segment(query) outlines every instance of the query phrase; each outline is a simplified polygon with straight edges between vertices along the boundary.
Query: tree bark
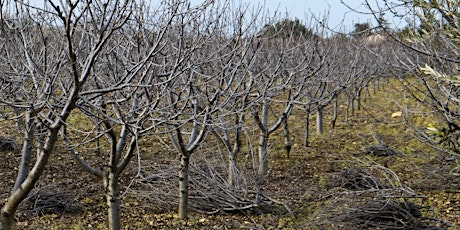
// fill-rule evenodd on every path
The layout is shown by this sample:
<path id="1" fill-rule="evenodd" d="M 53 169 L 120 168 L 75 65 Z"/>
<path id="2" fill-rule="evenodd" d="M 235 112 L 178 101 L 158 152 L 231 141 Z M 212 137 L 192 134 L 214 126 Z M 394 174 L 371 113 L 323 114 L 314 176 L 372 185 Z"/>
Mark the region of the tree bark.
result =
<path id="1" fill-rule="evenodd" d="M 228 177 L 227 181 L 229 185 L 233 186 L 237 186 L 236 179 L 236 156 L 233 151 L 229 153 L 228 164 Z"/>
<path id="2" fill-rule="evenodd" d="M 25 181 L 29 172 L 29 165 L 31 160 L 33 140 L 35 129 L 35 125 L 34 118 L 31 118 L 30 113 L 31 112 L 26 112 L 25 116 L 25 120 L 27 120 L 27 123 L 24 129 L 25 139 L 23 144 L 21 160 L 19 167 L 18 173 L 13 189 L 13 191 L 17 190 L 21 184 Z M 24 122 L 20 122 L 23 123 L 24 125 Z"/>
<path id="3" fill-rule="evenodd" d="M 21 202 L 25 199 L 36 183 L 42 174 L 51 154 L 51 150 L 53 149 L 55 142 L 57 138 L 57 131 L 53 132 L 48 139 L 44 149 L 40 151 L 39 156 L 34 166 L 26 178 L 19 186 L 8 198 L 6 202 L 3 206 L 1 210 L 0 217 L 0 230 L 9 230 L 13 228 L 15 215 L 18 207 Z"/>
<path id="4" fill-rule="evenodd" d="M 16 213 L 17 206 L 13 206 L 10 208 L 6 208 L 6 206 L 5 205 L 1 212 L 0 221 L 0 230 L 9 230 L 13 229 L 15 213 Z"/>
<path id="5" fill-rule="evenodd" d="M 309 123 L 310 111 L 308 108 L 306 111 L 305 128 L 305 141 L 304 139 L 305 143 L 305 147 L 309 147 Z"/>
<path id="6" fill-rule="evenodd" d="M 351 111 L 351 116 L 353 116 L 354 118 L 355 114 L 355 104 L 354 106 L 355 101 L 355 97 L 353 96 L 350 101 Z"/>
<path id="7" fill-rule="evenodd" d="M 188 217 L 188 196 L 189 190 L 188 192 L 189 174 L 189 158 L 188 154 L 181 156 L 181 159 L 179 173 L 179 208 L 178 212 L 179 216 L 180 219 L 184 219 Z"/>
<path id="8" fill-rule="evenodd" d="M 337 96 L 334 101 L 334 109 L 333 113 L 332 126 L 331 124 L 333 130 L 334 129 L 335 129 L 336 124 L 338 116 L 338 96 Z"/>
<path id="9" fill-rule="evenodd" d="M 108 207 L 108 221 L 110 230 L 117 230 L 121 229 L 120 214 L 120 196 L 118 182 L 118 175 L 115 170 L 110 167 L 106 167 L 103 173 L 103 183 L 106 190 L 106 200 Z"/>
<path id="10" fill-rule="evenodd" d="M 261 132 L 259 139 L 259 170 L 258 168 L 259 177 L 262 181 L 267 172 L 268 172 L 268 154 L 267 150 L 268 146 L 268 133 Z"/>
<path id="11" fill-rule="evenodd" d="M 323 107 L 319 106 L 317 109 L 317 133 L 318 135 L 322 135 L 323 133 Z"/>
<path id="12" fill-rule="evenodd" d="M 357 100 L 357 109 L 360 110 L 361 110 L 361 99 L 362 89 L 359 89 L 357 93 L 356 102 Z"/>
<path id="13" fill-rule="evenodd" d="M 283 125 L 285 141 L 285 147 L 287 154 L 287 158 L 290 158 L 290 152 L 292 147 L 291 145 L 290 138 L 290 134 L 288 124 L 288 118 L 287 118 L 282 122 L 284 123 Z"/>

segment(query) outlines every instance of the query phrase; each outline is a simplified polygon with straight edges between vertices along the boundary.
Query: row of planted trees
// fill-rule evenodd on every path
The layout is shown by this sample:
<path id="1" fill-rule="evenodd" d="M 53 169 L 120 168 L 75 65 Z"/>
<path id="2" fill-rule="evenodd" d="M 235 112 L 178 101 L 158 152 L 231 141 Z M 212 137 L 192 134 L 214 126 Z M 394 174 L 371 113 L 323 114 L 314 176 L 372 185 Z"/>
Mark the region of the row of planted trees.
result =
<path id="1" fill-rule="evenodd" d="M 3 204 L 0 219 L 0 229 L 12 229 L 17 207 L 28 195 L 42 175 L 50 157 L 54 154 L 64 154 L 55 147 L 64 146 L 82 169 L 100 179 L 106 196 L 110 229 L 120 229 L 120 176 L 135 156 L 141 163 L 144 155 L 139 146 L 144 140 L 158 136 L 167 136 L 180 157 L 179 176 L 179 217 L 187 218 L 190 159 L 200 145 L 212 136 L 216 137 L 228 152 L 228 184 L 235 186 L 237 179 L 237 159 L 241 150 L 245 127 L 254 123 L 258 134 L 257 180 L 262 183 L 269 167 L 269 137 L 278 129 L 284 128 L 288 154 L 291 148 L 288 121 L 293 109 L 302 109 L 306 115 L 305 145 L 308 145 L 309 128 L 309 115 L 316 110 L 318 119 L 318 133 L 322 130 L 322 115 L 325 107 L 336 102 L 339 95 L 347 95 L 351 106 L 381 68 L 372 46 L 364 45 L 363 40 L 349 38 L 345 36 L 329 36 L 322 28 L 308 29 L 297 20 L 280 20 L 264 21 L 263 9 L 253 9 L 245 5 L 235 6 L 229 1 L 208 1 L 195 5 L 182 1 L 166 1 L 151 5 L 137 1 L 77 1 L 57 2 L 49 0 L 40 5 L 30 5 L 20 1 L 3 1 L 1 7 L 0 31 L 1 59 L 0 76 L 2 125 L 19 131 L 17 139 L 22 145 L 18 176 L 8 198 Z M 139 172 L 143 164 L 138 164 Z"/>

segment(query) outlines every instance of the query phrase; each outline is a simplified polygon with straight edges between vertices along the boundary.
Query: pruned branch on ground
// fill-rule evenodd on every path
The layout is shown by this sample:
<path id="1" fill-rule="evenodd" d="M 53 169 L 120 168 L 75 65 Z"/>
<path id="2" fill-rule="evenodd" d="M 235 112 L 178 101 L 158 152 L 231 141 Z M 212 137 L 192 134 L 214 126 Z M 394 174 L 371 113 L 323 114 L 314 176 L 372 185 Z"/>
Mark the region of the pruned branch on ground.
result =
<path id="1" fill-rule="evenodd" d="M 20 149 L 20 147 L 15 141 L 15 140 L 5 137 L 0 137 L 0 152 L 17 151 L 21 150 Z"/>
<path id="2" fill-rule="evenodd" d="M 312 225 L 319 226 L 331 223 L 341 223 L 347 226 L 351 226 L 369 229 L 445 229 L 449 224 L 437 219 L 425 217 L 423 214 L 424 207 L 420 205 L 422 199 L 426 199 L 426 196 L 421 196 L 411 189 L 403 184 L 396 173 L 385 167 L 369 160 L 363 161 L 356 160 L 353 165 L 333 176 L 332 180 L 329 184 L 330 188 L 329 193 L 320 198 L 326 205 L 325 211 L 317 214 L 317 218 L 322 220 L 305 224 L 308 226 Z"/>
<path id="3" fill-rule="evenodd" d="M 380 144 L 378 145 L 368 146 L 363 149 L 362 154 L 380 156 L 401 156 L 405 155 L 401 152 L 391 147 L 386 144 Z"/>
<path id="4" fill-rule="evenodd" d="M 194 156 L 199 159 L 192 158 L 190 164 L 190 190 L 189 201 L 190 209 L 197 212 L 211 214 L 219 212 L 265 213 L 272 212 L 291 213 L 292 211 L 288 205 L 259 191 L 255 182 L 255 170 L 237 171 L 237 176 L 241 182 L 239 188 L 228 183 L 227 176 L 227 166 L 225 161 L 219 162 L 218 157 L 208 159 L 199 155 Z M 134 193 L 136 197 L 144 197 L 153 202 L 171 206 L 177 205 L 178 197 L 178 189 L 176 185 L 178 165 L 176 160 L 171 160 L 171 162 L 166 162 L 162 164 L 157 164 L 145 165 L 143 168 L 142 177 L 137 180 L 136 185 L 129 190 L 130 193 Z"/>

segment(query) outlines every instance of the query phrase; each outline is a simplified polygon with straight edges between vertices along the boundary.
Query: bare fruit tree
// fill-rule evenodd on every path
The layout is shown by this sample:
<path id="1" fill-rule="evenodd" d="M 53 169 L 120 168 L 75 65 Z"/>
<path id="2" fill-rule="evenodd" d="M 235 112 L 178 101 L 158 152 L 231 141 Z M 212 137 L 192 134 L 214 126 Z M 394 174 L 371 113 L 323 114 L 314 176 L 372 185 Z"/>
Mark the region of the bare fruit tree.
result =
<path id="1" fill-rule="evenodd" d="M 179 179 L 179 206 L 178 210 L 180 218 L 187 218 L 188 212 L 189 165 L 191 156 L 206 138 L 213 126 L 221 124 L 223 117 L 242 112 L 240 111 L 228 110 L 228 105 L 233 102 L 245 92 L 249 77 L 239 74 L 249 52 L 251 37 L 249 33 L 253 18 L 249 18 L 249 25 L 244 24 L 246 19 L 245 11 L 231 11 L 231 4 L 227 1 L 208 1 L 202 4 L 195 6 L 184 4 L 179 5 L 179 9 L 182 13 L 172 20 L 171 29 L 168 33 L 168 44 L 164 49 L 161 59 L 168 70 L 164 86 L 166 97 L 161 102 L 164 109 L 156 110 L 156 116 L 162 119 L 163 128 L 169 137 L 180 158 Z"/>
<path id="2" fill-rule="evenodd" d="M 155 118 L 155 111 L 160 109 L 161 102 L 167 93 L 165 85 L 168 81 L 163 80 L 170 74 L 158 58 L 163 49 L 169 41 L 167 35 L 174 17 L 178 16 L 179 3 L 172 4 L 161 4 L 156 8 L 146 8 L 144 4 L 133 8 L 132 20 L 128 21 L 118 32 L 114 34 L 109 42 L 109 48 L 102 51 L 94 70 L 93 76 L 80 94 L 80 99 L 77 105 L 79 112 L 73 115 L 73 122 L 67 122 L 63 130 L 63 137 L 72 156 L 83 169 L 99 178 L 105 190 L 106 200 L 108 208 L 109 229 L 120 229 L 120 208 L 121 198 L 119 182 L 120 175 L 128 165 L 131 159 L 135 156 L 141 161 L 142 156 L 138 146 L 142 139 L 157 128 L 159 118 Z M 141 165 L 137 165 L 139 173 Z"/>
<path id="3" fill-rule="evenodd" d="M 13 227 L 15 214 L 18 206 L 27 196 L 41 176 L 48 160 L 55 150 L 55 146 L 61 129 L 71 114 L 78 106 L 81 94 L 94 76 L 95 68 L 101 54 L 117 31 L 124 26 L 132 14 L 134 1 L 114 2 L 94 1 L 90 2 L 80 1 L 61 3 L 47 1 L 40 5 L 31 5 L 18 1 L 3 1 L 1 6 L 0 37 L 3 43 L 1 76 L 2 88 L 0 103 L 8 111 L 16 111 L 18 121 L 23 121 L 24 127 L 21 140 L 23 144 L 18 176 L 14 188 L 2 208 L 0 220 L 0 229 L 9 229 Z M 32 152 L 36 152 L 36 158 L 32 157 Z M 15 94 L 7 94 L 9 90 Z M 32 168 L 27 167 L 31 164 Z"/>
<path id="4" fill-rule="evenodd" d="M 296 101 L 300 101 L 304 94 L 308 84 L 306 84 L 312 77 L 317 72 L 322 68 L 322 64 L 324 60 L 321 56 L 321 48 L 317 48 L 322 38 L 317 35 L 310 29 L 308 29 L 297 20 L 293 21 L 288 19 L 272 24 L 267 24 L 259 34 L 260 51 L 257 53 L 255 64 L 251 70 L 255 77 L 254 94 L 257 94 L 260 99 L 258 103 L 252 108 L 252 114 L 255 122 L 260 130 L 258 155 L 259 159 L 258 170 L 261 181 L 268 171 L 268 162 L 269 136 L 286 122 L 294 107 Z M 281 113 L 276 113 L 274 109 L 275 105 L 281 105 L 283 109 Z"/>

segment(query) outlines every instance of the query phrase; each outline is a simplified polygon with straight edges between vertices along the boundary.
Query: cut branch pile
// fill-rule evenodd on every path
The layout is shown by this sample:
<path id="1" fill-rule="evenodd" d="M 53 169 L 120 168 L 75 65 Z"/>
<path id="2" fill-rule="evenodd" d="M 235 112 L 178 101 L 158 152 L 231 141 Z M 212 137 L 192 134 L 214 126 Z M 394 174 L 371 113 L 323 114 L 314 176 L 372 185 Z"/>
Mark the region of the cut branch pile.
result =
<path id="1" fill-rule="evenodd" d="M 369 155 L 367 154 L 378 156 L 401 156 L 405 155 L 401 152 L 395 149 L 390 147 L 386 144 L 380 144 L 378 145 L 365 147 L 361 154 L 363 154 Z"/>
<path id="2" fill-rule="evenodd" d="M 257 191 L 255 180 L 252 175 L 244 175 L 240 173 L 240 179 L 244 182 L 239 186 L 233 186 L 228 184 L 224 167 L 219 167 L 208 162 L 191 162 L 190 168 L 189 197 L 189 205 L 190 209 L 198 212 L 209 214 L 225 212 L 271 213 L 275 212 L 280 213 L 291 212 L 291 209 L 285 204 Z M 177 205 L 178 197 L 178 185 L 177 168 L 175 162 L 169 163 L 171 164 L 150 166 L 144 166 L 144 176 L 138 181 L 137 185 L 130 190 L 136 197 L 143 196 L 147 199 L 156 199 L 152 202 L 168 205 Z"/>
<path id="3" fill-rule="evenodd" d="M 349 167 L 343 171 L 332 180 L 331 187 L 340 187 L 345 189 L 354 191 L 370 189 L 374 188 L 379 189 L 383 188 L 384 185 L 381 180 L 370 172 L 364 170 L 357 167 Z"/>
<path id="4" fill-rule="evenodd" d="M 348 168 L 336 175 L 331 181 L 330 186 L 332 192 L 322 197 L 322 201 L 326 204 L 326 211 L 322 212 L 316 218 L 322 221 L 314 223 L 317 225 L 340 223 L 358 229 L 357 226 L 361 229 L 446 229 L 448 224 L 436 219 L 424 217 L 422 211 L 423 207 L 416 205 L 421 203 L 421 199 L 426 199 L 426 196 L 419 196 L 410 188 L 403 185 L 396 174 L 389 169 L 373 162 L 367 163 L 357 160 L 358 163 L 354 162 L 354 166 Z"/>
<path id="5" fill-rule="evenodd" d="M 1 137 L 0 135 L 0 152 L 18 151 L 20 150 L 20 148 L 18 144 L 13 140 L 5 137 Z"/>
<path id="6" fill-rule="evenodd" d="M 59 192 L 59 188 L 53 185 L 49 185 L 33 190 L 30 195 L 25 201 L 25 208 L 29 211 L 38 216 L 49 214 L 73 213 L 77 213 L 82 211 L 82 207 L 80 203 L 74 198 L 70 194 L 66 194 L 62 192 Z"/>
<path id="7" fill-rule="evenodd" d="M 442 229 L 439 224 L 431 222 L 430 219 L 423 218 L 421 211 L 422 207 L 410 202 L 406 198 L 401 201 L 397 201 L 390 199 L 385 200 L 380 200 L 372 201 L 362 205 L 349 215 L 350 221 L 355 222 L 360 225 L 368 228 L 389 229 Z"/>

